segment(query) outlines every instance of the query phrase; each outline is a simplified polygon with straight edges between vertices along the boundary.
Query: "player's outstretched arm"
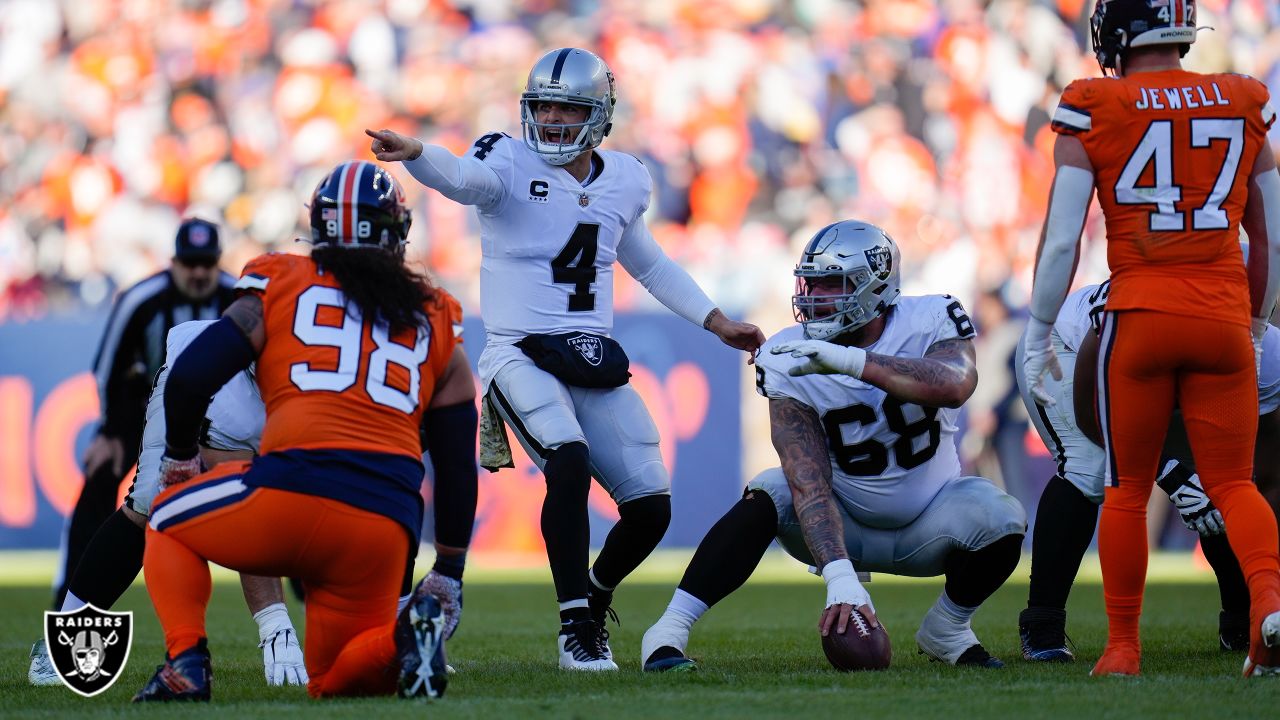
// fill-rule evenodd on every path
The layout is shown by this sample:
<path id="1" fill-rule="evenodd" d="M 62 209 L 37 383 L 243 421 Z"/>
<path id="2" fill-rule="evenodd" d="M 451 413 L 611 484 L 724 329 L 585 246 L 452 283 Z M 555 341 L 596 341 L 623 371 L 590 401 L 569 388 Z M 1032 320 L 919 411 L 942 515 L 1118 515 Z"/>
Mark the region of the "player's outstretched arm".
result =
<path id="1" fill-rule="evenodd" d="M 879 626 L 869 596 L 858 580 L 845 546 L 843 525 L 831 488 L 831 469 L 825 437 L 820 420 L 813 409 L 793 399 L 770 399 L 770 415 L 772 439 L 790 488 L 793 502 L 807 546 L 828 587 L 826 607 L 819 623 L 819 631 L 826 636 L 833 628 L 840 634 L 844 633 L 853 608 L 858 608 L 873 626 Z"/>
<path id="2" fill-rule="evenodd" d="M 658 300 L 675 313 L 713 333 L 723 342 L 731 347 L 753 353 L 764 343 L 765 338 L 761 330 L 753 324 L 733 320 L 726 316 L 703 291 L 686 271 L 666 255 L 654 239 L 641 218 L 637 218 L 625 228 L 618 247 L 618 260 L 625 270 Z"/>
<path id="3" fill-rule="evenodd" d="M 951 338 L 934 343 L 921 358 L 909 358 L 867 353 L 861 379 L 884 390 L 897 400 L 924 406 L 955 408 L 960 407 L 973 393 L 977 383 L 976 357 L 972 338 Z"/>
<path id="4" fill-rule="evenodd" d="M 505 187 L 499 174 L 485 162 L 473 156 L 458 157 L 445 148 L 435 145 L 425 144 L 418 140 L 387 129 L 377 130 L 365 129 L 366 134 L 371 138 L 370 150 L 379 161 L 400 161 L 418 182 L 439 192 L 450 199 L 463 204 L 486 207 L 498 205 L 504 197 Z"/>

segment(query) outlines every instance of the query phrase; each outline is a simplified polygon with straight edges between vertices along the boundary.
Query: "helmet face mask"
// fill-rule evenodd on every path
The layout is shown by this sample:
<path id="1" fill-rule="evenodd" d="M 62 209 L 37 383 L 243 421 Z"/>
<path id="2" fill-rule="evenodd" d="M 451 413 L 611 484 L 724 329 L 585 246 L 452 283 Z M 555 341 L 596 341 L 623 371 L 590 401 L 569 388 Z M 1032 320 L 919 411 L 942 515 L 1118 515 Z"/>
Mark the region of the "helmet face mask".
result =
<path id="1" fill-rule="evenodd" d="M 1128 50 L 1132 48 L 1171 44 L 1178 45 L 1180 57 L 1185 55 L 1196 38 L 1196 0 L 1098 0 L 1090 21 L 1092 45 L 1097 60 L 1104 73 L 1118 72 Z"/>
<path id="2" fill-rule="evenodd" d="M 883 230 L 867 223 L 852 220 L 836 223 L 820 230 L 807 244 L 795 269 L 796 289 L 792 301 L 795 318 L 804 328 L 805 336 L 810 339 L 827 340 L 858 330 L 884 314 L 900 295 L 900 255 L 895 243 Z"/>
<path id="3" fill-rule="evenodd" d="M 317 185 L 310 202 L 310 220 L 313 245 L 352 248 L 379 248 L 401 252 L 411 223 L 411 213 L 406 205 L 403 190 L 391 174 L 382 167 L 366 161 L 348 161 L 337 166 Z"/>
<path id="4" fill-rule="evenodd" d="M 616 97 L 613 74 L 602 60 L 591 52 L 574 48 L 562 48 L 548 53 L 536 62 L 529 75 L 525 90 L 521 96 L 521 122 L 525 144 L 550 164 L 563 165 L 600 144 L 610 131 Z M 538 117 L 539 106 L 545 102 L 564 103 L 589 108 L 585 122 L 569 124 L 541 122 Z M 546 140 L 548 129 L 560 131 L 559 141 L 551 142 Z"/>

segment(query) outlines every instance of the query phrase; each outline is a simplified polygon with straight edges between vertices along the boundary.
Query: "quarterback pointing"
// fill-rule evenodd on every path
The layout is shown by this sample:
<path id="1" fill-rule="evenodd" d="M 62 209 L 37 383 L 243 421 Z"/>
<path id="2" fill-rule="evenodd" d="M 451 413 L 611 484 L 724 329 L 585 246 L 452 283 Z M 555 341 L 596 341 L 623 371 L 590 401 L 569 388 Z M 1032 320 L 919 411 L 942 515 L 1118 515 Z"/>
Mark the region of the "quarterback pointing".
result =
<path id="1" fill-rule="evenodd" d="M 922 652 L 947 664 L 999 668 L 1004 664 L 982 648 L 969 623 L 976 610 L 1011 575 L 1019 559 L 1027 519 L 1018 501 L 983 478 L 962 476 L 954 438 L 958 410 L 976 388 L 974 328 L 959 301 L 947 295 L 900 297 L 899 253 L 893 241 L 876 226 L 850 220 L 824 227 L 808 244 L 796 269 L 797 288 L 793 303 L 798 323 L 769 338 L 757 360 L 757 389 L 769 399 L 772 438 L 782 466 L 762 472 L 748 484 L 745 496 L 714 525 L 700 544 L 664 615 L 643 636 L 641 660 L 646 671 L 690 669 L 694 663 L 684 654 L 691 628 L 700 615 L 746 582 L 774 537 L 796 559 L 819 568 L 828 588 L 819 631 L 845 633 L 855 607 L 870 623 L 878 624 L 869 595 L 856 576 L 858 570 L 924 577 L 945 575 L 945 588 L 914 636 Z"/>
<path id="2" fill-rule="evenodd" d="M 482 232 L 481 305 L 488 340 L 478 364 L 487 400 L 544 472 L 548 486 L 540 522 L 560 608 L 559 665 L 570 670 L 616 670 L 604 625 L 615 587 L 648 556 L 664 535 L 670 519 L 670 482 L 659 451 L 657 429 L 637 393 L 627 384 L 626 353 L 609 337 L 613 323 L 613 268 L 615 260 L 671 311 L 709 330 L 731 347 L 754 352 L 765 339 L 756 326 L 728 319 L 685 272 L 661 251 L 642 220 L 653 188 L 647 169 L 632 155 L 597 149 L 610 130 L 616 98 L 613 75 L 602 59 L 584 49 L 562 48 L 549 52 L 534 64 L 520 101 L 522 139 L 497 132 L 481 136 L 463 156 L 387 130 L 369 131 L 372 152 L 381 161 L 401 161 L 416 180 L 453 200 L 476 207 Z M 588 489 L 593 474 L 618 504 L 620 517 L 589 571 Z"/>

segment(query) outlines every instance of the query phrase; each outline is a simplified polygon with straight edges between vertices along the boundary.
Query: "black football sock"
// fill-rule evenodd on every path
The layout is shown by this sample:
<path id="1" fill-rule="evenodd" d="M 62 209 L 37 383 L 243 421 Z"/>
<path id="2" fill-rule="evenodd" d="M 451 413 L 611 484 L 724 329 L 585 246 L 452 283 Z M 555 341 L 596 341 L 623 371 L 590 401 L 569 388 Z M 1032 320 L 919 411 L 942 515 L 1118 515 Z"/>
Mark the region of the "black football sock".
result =
<path id="1" fill-rule="evenodd" d="M 1200 538 L 1201 546 L 1206 559 L 1217 576 L 1222 609 L 1230 613 L 1247 617 L 1250 609 L 1250 597 L 1243 573 L 1236 558 L 1224 534 Z"/>
<path id="2" fill-rule="evenodd" d="M 947 597 L 956 605 L 966 608 L 977 608 L 1004 583 L 1017 567 L 1024 535 L 1020 533 L 1005 536 L 980 549 L 973 551 L 958 551 L 950 554 L 944 564 L 946 578 L 944 588 Z"/>
<path id="3" fill-rule="evenodd" d="M 770 496 L 762 491 L 754 490 L 749 492 L 715 523 L 700 543 L 678 587 L 711 607 L 742 586 L 754 571 L 777 532 L 777 511 Z"/>
<path id="4" fill-rule="evenodd" d="M 412 547 L 410 551 L 410 555 L 407 561 L 405 571 L 402 580 L 400 595 L 402 598 L 412 593 L 415 587 L 414 577 L 416 562 L 416 547 Z"/>
<path id="5" fill-rule="evenodd" d="M 590 486 L 589 453 L 586 444 L 573 442 L 561 446 L 550 452 L 544 467 L 547 490 L 541 513 L 541 527 L 558 600 L 562 603 L 582 600 L 582 616 L 586 613 L 587 581 L 587 567 L 589 556 L 590 532 L 587 503 Z M 573 613 L 576 620 L 579 613 Z"/>
<path id="6" fill-rule="evenodd" d="M 61 607 L 71 579 L 74 575 L 97 531 L 118 507 L 117 500 L 121 479 L 113 473 L 109 463 L 104 463 L 94 474 L 87 476 L 71 515 L 67 533 L 67 542 L 63 568 L 62 583 L 56 592 L 54 609 Z"/>
<path id="7" fill-rule="evenodd" d="M 110 609 L 125 592 L 141 570 L 145 545 L 145 530 L 134 524 L 122 510 L 118 510 L 106 519 L 85 549 L 75 572 L 67 586 L 68 591 L 78 598 L 100 609 Z"/>
<path id="8" fill-rule="evenodd" d="M 1072 586 L 1095 531 L 1099 508 L 1066 479 L 1055 475 L 1046 486 L 1039 501 L 1033 532 L 1031 569 L 1028 607 L 1064 609 Z"/>
<path id="9" fill-rule="evenodd" d="M 611 591 L 615 588 L 651 554 L 663 537 L 669 525 L 671 514 L 671 496 L 663 494 L 643 497 L 618 505 L 620 518 L 609 533 L 591 571 L 595 589 Z"/>

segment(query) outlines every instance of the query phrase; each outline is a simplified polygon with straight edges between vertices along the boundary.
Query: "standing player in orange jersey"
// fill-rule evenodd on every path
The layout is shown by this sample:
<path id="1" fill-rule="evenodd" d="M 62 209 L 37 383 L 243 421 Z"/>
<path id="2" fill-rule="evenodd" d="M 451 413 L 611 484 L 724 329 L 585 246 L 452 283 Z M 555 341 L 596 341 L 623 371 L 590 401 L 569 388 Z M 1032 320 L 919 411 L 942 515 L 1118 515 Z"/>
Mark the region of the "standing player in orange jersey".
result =
<path id="1" fill-rule="evenodd" d="M 383 169 L 365 161 L 339 164 L 318 186 L 311 200 L 312 254 L 308 257 L 268 253 L 249 262 L 237 285 L 243 294 L 174 361 L 165 389 L 166 449 L 160 468 L 163 491 L 153 503 L 144 558 L 147 585 L 165 634 L 167 660 L 134 701 L 209 699 L 212 674 L 204 618 L 211 590 L 208 562 L 254 574 L 299 577 L 306 588 L 306 661 L 311 696 L 391 694 L 436 697 L 444 691 L 443 614 L 437 601 L 421 583 L 398 618 L 395 607 L 409 552 L 417 546 L 423 509 L 420 425 L 425 410 L 473 400 L 475 387 L 451 324 L 460 313 L 456 300 L 404 265 L 403 246 L 410 219 L 399 184 Z M 212 393 L 256 359 L 257 380 L 267 410 L 259 456 L 250 462 L 228 462 L 201 476 L 195 441 Z"/>
<path id="2" fill-rule="evenodd" d="M 1024 366 L 1036 402 L 1053 404 L 1043 385 L 1044 374 L 1062 375 L 1048 336 L 1072 281 L 1083 221 L 1095 187 L 1106 219 L 1111 288 L 1101 331 L 1098 380 L 1099 418 L 1107 453 L 1106 488 L 1098 536 L 1110 635 L 1093 675 L 1135 675 L 1140 673 L 1139 621 L 1147 561 L 1145 510 L 1174 403 L 1180 404 L 1204 489 L 1224 516 L 1229 542 L 1245 573 L 1251 598 L 1251 639 L 1244 675 L 1280 674 L 1280 565 L 1276 519 L 1251 480 L 1258 405 L 1256 375 L 1262 339 L 1280 284 L 1280 179 L 1264 136 L 1276 117 L 1264 85 L 1246 76 L 1185 72 L 1180 60 L 1196 37 L 1194 0 L 1099 0 L 1092 18 L 1093 48 L 1107 78 L 1073 81 L 1064 92 L 1054 116 L 1056 173 L 1035 273 Z M 1237 242 L 1241 224 L 1250 237 L 1247 271 Z"/>

